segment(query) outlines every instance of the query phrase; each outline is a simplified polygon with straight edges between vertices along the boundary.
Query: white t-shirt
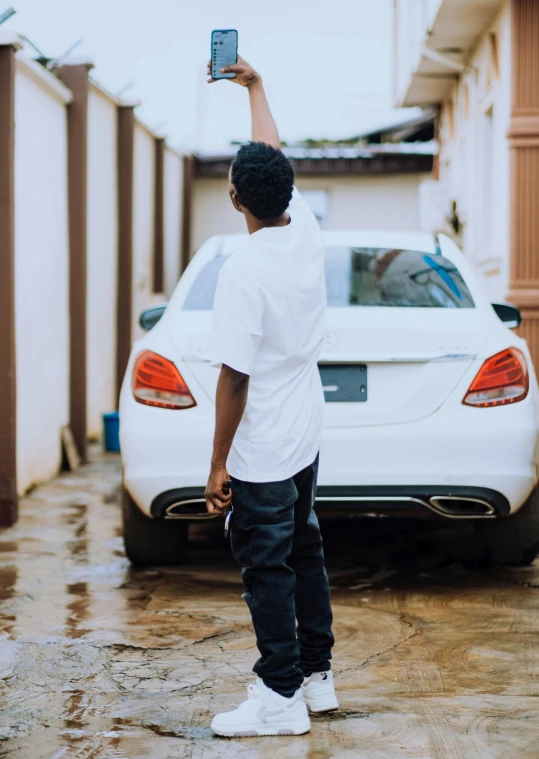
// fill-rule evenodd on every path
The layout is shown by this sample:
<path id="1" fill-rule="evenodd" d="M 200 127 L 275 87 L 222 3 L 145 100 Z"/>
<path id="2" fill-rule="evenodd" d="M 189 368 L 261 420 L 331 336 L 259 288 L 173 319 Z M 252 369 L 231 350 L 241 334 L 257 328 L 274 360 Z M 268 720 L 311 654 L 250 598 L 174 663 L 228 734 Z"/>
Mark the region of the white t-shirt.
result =
<path id="1" fill-rule="evenodd" d="M 317 362 L 326 332 L 326 300 L 323 239 L 317 221 L 304 199 L 295 190 L 288 210 L 291 220 L 287 226 L 263 229 L 251 235 L 246 246 L 231 256 L 220 272 L 213 310 L 212 366 L 220 367 L 223 363 L 240 372 L 250 375 L 247 404 L 227 461 L 227 469 L 234 478 L 252 482 L 267 482 L 284 480 L 294 475 L 313 462 L 319 449 L 323 418 L 324 398 Z"/>

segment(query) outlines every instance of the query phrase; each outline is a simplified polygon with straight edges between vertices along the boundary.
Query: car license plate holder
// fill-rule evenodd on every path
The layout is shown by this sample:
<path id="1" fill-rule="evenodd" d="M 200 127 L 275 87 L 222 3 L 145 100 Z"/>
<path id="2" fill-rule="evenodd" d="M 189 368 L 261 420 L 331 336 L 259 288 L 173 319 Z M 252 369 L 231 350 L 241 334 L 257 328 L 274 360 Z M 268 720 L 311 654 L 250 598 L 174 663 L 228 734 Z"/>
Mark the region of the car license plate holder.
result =
<path id="1" fill-rule="evenodd" d="M 326 402 L 365 402 L 368 398 L 367 367 L 365 364 L 320 364 L 319 369 L 321 378 Z"/>

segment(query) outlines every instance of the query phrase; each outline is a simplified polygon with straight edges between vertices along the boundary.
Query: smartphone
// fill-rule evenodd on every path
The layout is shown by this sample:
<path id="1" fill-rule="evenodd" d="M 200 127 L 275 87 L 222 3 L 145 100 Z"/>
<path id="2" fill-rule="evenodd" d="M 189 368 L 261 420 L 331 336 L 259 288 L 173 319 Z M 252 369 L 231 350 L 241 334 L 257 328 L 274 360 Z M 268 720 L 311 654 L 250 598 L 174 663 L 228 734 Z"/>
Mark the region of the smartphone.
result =
<path id="1" fill-rule="evenodd" d="M 227 66 L 237 64 L 238 36 L 238 32 L 234 29 L 226 29 L 224 30 L 213 30 L 211 34 L 211 75 L 213 79 L 221 79 L 234 78 L 235 74 L 231 73 L 225 74 L 220 73 L 220 69 Z"/>

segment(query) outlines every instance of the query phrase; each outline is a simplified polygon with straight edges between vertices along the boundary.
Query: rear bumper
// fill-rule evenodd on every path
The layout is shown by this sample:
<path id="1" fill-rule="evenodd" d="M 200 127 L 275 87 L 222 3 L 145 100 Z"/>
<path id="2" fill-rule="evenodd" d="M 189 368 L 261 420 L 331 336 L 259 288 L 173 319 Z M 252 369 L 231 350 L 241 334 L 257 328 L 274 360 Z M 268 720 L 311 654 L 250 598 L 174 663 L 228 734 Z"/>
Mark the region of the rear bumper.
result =
<path id="1" fill-rule="evenodd" d="M 487 488 L 431 486 L 320 486 L 317 490 L 316 500 L 318 513 L 333 514 L 383 515 L 399 517 L 442 517 L 446 519 L 473 519 L 502 517 L 510 514 L 510 505 L 504 495 Z M 154 518 L 193 521 L 211 518 L 206 512 L 203 486 L 187 488 L 174 488 L 160 494 L 152 501 L 150 512 Z"/>
<path id="2" fill-rule="evenodd" d="M 449 413 L 440 411 L 418 422 L 351 429 L 326 428 L 323 435 L 320 456 L 319 487 L 354 486 L 364 487 L 381 486 L 400 490 L 434 486 L 447 494 L 463 487 L 462 493 L 485 489 L 499 493 L 508 503 L 510 512 L 517 511 L 527 499 L 537 482 L 537 452 L 538 432 L 531 404 L 515 404 L 515 406 L 490 409 L 475 409 L 462 406 Z"/>
<path id="3" fill-rule="evenodd" d="M 485 410 L 462 407 L 453 413 L 438 413 L 414 423 L 357 428 L 325 428 L 322 437 L 319 477 L 319 510 L 342 510 L 372 513 L 407 513 L 411 507 L 428 512 L 428 506 L 395 500 L 396 496 L 407 497 L 441 495 L 461 495 L 470 497 L 487 490 L 499 495 L 491 500 L 497 514 L 516 511 L 526 501 L 537 480 L 536 451 L 537 436 L 533 408 L 523 403 L 511 407 Z M 125 486 L 141 509 L 150 516 L 155 499 L 166 493 L 183 488 L 196 489 L 196 497 L 202 498 L 209 470 L 212 449 L 213 417 L 197 408 L 177 412 L 151 408 L 135 403 L 128 393 L 122 398 L 120 430 Z M 341 488 L 354 488 L 359 496 L 351 501 L 333 499 L 343 492 Z M 391 502 L 374 500 L 375 493 Z"/>
<path id="4" fill-rule="evenodd" d="M 505 516 L 510 513 L 510 504 L 505 496 L 492 489 L 462 486 L 441 486 L 437 485 L 401 486 L 318 486 L 316 499 L 319 512 L 356 512 L 360 514 L 384 514 L 390 516 L 437 516 L 450 519 L 472 519 Z"/>

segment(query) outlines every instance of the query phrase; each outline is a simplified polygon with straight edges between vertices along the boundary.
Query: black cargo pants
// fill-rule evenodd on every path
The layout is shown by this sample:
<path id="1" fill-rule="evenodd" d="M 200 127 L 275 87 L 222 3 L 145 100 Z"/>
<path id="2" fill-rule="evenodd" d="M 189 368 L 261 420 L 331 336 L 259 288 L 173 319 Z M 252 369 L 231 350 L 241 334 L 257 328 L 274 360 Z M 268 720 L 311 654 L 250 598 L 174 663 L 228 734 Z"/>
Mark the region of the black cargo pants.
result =
<path id="1" fill-rule="evenodd" d="M 250 609 L 260 656 L 253 669 L 268 687 L 286 697 L 292 696 L 302 683 L 305 675 L 330 669 L 331 650 L 334 640 L 331 629 L 332 617 L 328 580 L 324 565 L 324 557 L 318 520 L 313 509 L 317 482 L 318 456 L 313 463 L 287 480 L 263 483 L 252 483 L 232 478 L 232 498 L 234 510 L 231 521 L 231 545 L 234 556 L 242 567 L 242 577 L 245 589 L 244 597 Z"/>

